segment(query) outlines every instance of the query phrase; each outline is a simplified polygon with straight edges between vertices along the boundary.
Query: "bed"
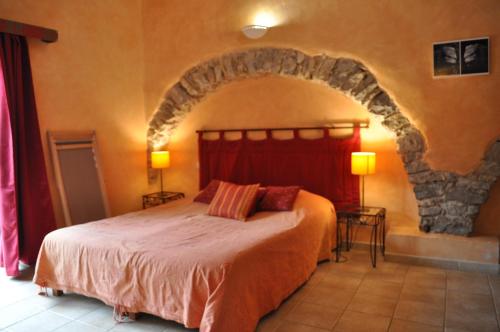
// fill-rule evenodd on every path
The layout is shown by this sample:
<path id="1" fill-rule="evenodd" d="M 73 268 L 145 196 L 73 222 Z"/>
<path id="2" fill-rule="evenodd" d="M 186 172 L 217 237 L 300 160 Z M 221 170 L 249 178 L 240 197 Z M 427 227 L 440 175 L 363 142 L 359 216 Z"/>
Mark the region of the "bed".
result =
<path id="1" fill-rule="evenodd" d="M 98 221 L 56 230 L 46 236 L 40 250 L 33 282 L 43 287 L 72 292 L 99 299 L 109 305 L 118 306 L 129 312 L 144 312 L 179 322 L 189 328 L 200 328 L 201 332 L 254 331 L 260 318 L 274 309 L 310 277 L 319 261 L 329 259 L 335 243 L 335 211 L 330 200 L 301 189 L 291 212 L 259 212 L 244 222 L 206 215 L 208 205 L 194 202 L 190 197 L 161 206 Z"/>

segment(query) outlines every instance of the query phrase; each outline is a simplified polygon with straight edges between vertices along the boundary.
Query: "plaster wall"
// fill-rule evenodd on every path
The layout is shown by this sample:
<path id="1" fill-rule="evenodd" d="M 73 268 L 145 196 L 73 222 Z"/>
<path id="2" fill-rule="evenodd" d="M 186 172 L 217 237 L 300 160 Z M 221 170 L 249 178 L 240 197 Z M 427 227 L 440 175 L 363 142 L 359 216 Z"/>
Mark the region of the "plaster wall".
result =
<path id="1" fill-rule="evenodd" d="M 111 213 L 115 215 L 140 208 L 140 194 L 147 192 L 145 137 L 146 125 L 143 104 L 143 54 L 140 0 L 120 1 L 74 1 L 54 0 L 48 1 L 12 0 L 0 0 L 0 17 L 31 24 L 49 27 L 59 31 L 59 40 L 55 43 L 47 44 L 35 39 L 28 39 L 39 120 L 53 200 L 59 225 L 64 225 L 58 193 L 56 187 L 46 140 L 46 130 L 96 130 L 105 183 L 109 198 Z"/>
<path id="2" fill-rule="evenodd" d="M 499 105 L 496 90 L 500 82 L 499 63 L 500 3 L 495 0 L 432 2 L 388 0 L 384 1 L 334 1 L 330 0 L 304 1 L 185 0 L 75 1 L 0 0 L 0 17 L 53 28 L 60 32 L 59 42 L 48 45 L 36 40 L 29 40 L 35 89 L 44 148 L 47 130 L 96 129 L 111 210 L 114 215 L 139 208 L 141 194 L 157 189 L 147 186 L 145 138 L 148 119 L 161 101 L 163 92 L 180 78 L 184 71 L 205 60 L 230 51 L 256 46 L 291 47 L 312 54 L 324 53 L 336 57 L 343 56 L 361 60 L 377 78 L 401 109 L 426 136 L 429 148 L 426 158 L 434 168 L 467 173 L 477 165 L 489 142 L 500 132 Z M 273 77 L 235 83 L 222 88 L 197 106 L 178 130 L 172 141 L 172 167 L 166 174 L 168 189 L 194 192 L 197 184 L 196 145 L 193 130 L 203 127 L 304 125 L 319 124 L 329 119 L 367 117 L 368 113 L 339 94 L 313 83 Z M 372 118 L 372 127 L 363 133 L 364 149 L 378 151 L 379 173 L 367 179 L 367 202 L 386 205 L 392 220 L 404 225 L 417 226 L 416 203 L 389 133 Z M 436 80 L 432 78 L 431 42 L 490 35 L 491 47 L 491 75 Z M 477 233 L 499 234 L 500 186 L 497 182 L 488 201 L 483 207 L 477 222 Z M 243 25 L 252 23 L 253 16 L 262 9 L 275 13 L 278 24 L 264 38 L 255 41 L 244 38 L 239 31 Z M 61 211 L 52 172 L 50 172 L 51 187 L 57 214 L 61 223 Z M 389 194 L 382 200 L 379 188 Z M 49 156 L 46 152 L 46 161 L 51 171 Z"/>
<path id="3" fill-rule="evenodd" d="M 428 147 L 426 159 L 433 168 L 466 174 L 477 166 L 487 147 L 500 132 L 500 118 L 495 88 L 500 82 L 500 75 L 495 69 L 499 63 L 497 38 L 500 31 L 500 3 L 494 0 L 441 2 L 396 1 L 317 1 L 305 3 L 301 1 L 230 1 L 216 0 L 204 3 L 195 0 L 162 2 L 151 0 L 143 3 L 145 104 L 146 115 L 151 116 L 161 99 L 163 92 L 177 81 L 186 70 L 205 60 L 231 51 L 260 46 L 289 47 L 313 54 L 325 53 L 333 57 L 345 57 L 357 59 L 367 66 L 404 113 L 426 136 Z M 339 106 L 336 92 L 327 93 L 312 83 L 291 83 L 287 80 L 265 78 L 246 83 L 233 83 L 220 89 L 196 106 L 174 134 L 169 148 L 172 152 L 172 167 L 167 174 L 171 187 L 195 192 L 197 183 L 195 130 L 200 128 L 253 127 L 320 124 L 329 119 L 367 117 L 368 113 L 352 102 Z M 395 153 L 395 146 L 389 138 L 390 134 L 374 127 L 364 132 L 365 150 L 379 150 L 380 173 L 367 178 L 367 202 L 388 207 L 390 222 L 416 228 L 418 224 L 416 204 L 411 187 L 406 181 L 401 162 Z M 432 42 L 490 35 L 492 74 L 484 76 L 432 79 Z M 500 192 L 497 183 L 478 220 L 477 234 L 500 234 L 500 226 L 496 217 L 500 204 Z M 239 31 L 242 26 L 252 23 L 253 16 L 260 11 L 275 13 L 277 24 L 260 40 L 247 40 Z"/>

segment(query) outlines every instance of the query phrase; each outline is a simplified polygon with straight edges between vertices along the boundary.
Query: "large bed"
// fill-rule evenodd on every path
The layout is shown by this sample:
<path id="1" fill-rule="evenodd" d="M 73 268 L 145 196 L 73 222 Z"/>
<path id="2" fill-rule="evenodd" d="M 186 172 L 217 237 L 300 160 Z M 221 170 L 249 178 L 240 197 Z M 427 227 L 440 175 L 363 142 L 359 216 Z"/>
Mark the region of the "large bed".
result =
<path id="1" fill-rule="evenodd" d="M 199 327 L 201 332 L 254 331 L 260 317 L 278 307 L 282 301 L 307 280 L 314 271 L 318 261 L 330 258 L 332 248 L 336 245 L 334 233 L 336 219 L 332 202 L 322 197 L 301 189 L 291 212 L 258 212 L 245 222 L 206 215 L 208 205 L 194 202 L 188 198 L 157 207 L 85 224 L 60 229 L 47 235 L 40 250 L 33 282 L 43 287 L 74 292 L 99 299 L 109 305 L 118 306 L 129 312 L 145 312 L 184 324 L 188 328 Z"/>

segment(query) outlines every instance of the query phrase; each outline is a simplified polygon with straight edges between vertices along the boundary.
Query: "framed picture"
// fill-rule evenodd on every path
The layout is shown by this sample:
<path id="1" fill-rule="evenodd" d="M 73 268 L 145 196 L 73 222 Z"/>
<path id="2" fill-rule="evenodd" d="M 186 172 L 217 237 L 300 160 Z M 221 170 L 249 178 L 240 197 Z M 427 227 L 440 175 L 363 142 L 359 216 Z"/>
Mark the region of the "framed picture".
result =
<path id="1" fill-rule="evenodd" d="M 464 76 L 465 75 L 482 75 L 489 74 L 489 37 L 481 38 L 433 43 L 434 77 Z"/>

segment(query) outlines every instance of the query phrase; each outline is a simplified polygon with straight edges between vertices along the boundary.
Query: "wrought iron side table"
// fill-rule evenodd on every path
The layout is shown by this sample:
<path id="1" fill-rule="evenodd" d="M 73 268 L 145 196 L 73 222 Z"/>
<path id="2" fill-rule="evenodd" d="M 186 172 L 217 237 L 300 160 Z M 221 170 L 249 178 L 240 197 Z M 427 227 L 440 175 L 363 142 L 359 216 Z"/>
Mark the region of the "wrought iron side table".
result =
<path id="1" fill-rule="evenodd" d="M 159 205 L 175 200 L 180 199 L 185 197 L 184 193 L 178 192 L 168 192 L 162 191 L 164 192 L 158 192 L 147 194 L 142 196 L 143 209 Z"/>
<path id="2" fill-rule="evenodd" d="M 339 262 L 339 260 L 342 248 L 342 234 L 341 225 L 345 223 L 345 235 L 346 251 L 349 251 L 352 245 L 352 232 L 353 226 L 364 226 L 371 227 L 370 243 L 369 245 L 371 262 L 373 267 L 376 267 L 378 241 L 380 241 L 380 248 L 382 255 L 385 255 L 385 221 L 386 209 L 381 207 L 365 207 L 346 205 L 336 206 L 337 221 L 336 236 L 337 241 L 336 256 L 336 262 Z"/>

